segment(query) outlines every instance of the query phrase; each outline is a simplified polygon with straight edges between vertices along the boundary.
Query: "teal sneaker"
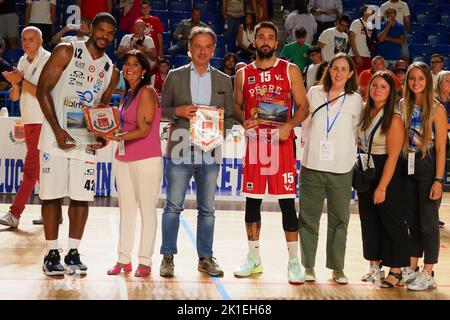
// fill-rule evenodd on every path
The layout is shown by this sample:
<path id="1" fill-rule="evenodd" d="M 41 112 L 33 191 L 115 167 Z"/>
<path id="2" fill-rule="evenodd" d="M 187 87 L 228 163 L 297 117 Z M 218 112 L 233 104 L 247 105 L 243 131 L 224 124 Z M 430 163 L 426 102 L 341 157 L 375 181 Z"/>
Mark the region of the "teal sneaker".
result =
<path id="1" fill-rule="evenodd" d="M 247 277 L 251 275 L 252 274 L 257 274 L 262 272 L 263 270 L 263 266 L 260 260 L 258 263 L 255 258 L 248 253 L 243 263 L 239 268 L 234 271 L 234 275 L 237 277 Z"/>
<path id="2" fill-rule="evenodd" d="M 294 258 L 289 260 L 288 265 L 288 279 L 289 283 L 294 284 L 300 284 L 305 282 L 305 275 L 300 265 L 297 257 Z"/>

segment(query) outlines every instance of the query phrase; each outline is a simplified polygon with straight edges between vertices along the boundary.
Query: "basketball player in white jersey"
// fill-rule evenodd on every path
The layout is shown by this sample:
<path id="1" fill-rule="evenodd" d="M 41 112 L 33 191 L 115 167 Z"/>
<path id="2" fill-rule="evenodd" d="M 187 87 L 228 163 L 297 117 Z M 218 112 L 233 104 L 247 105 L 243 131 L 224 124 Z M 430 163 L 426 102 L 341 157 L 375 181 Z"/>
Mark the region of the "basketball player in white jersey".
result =
<path id="1" fill-rule="evenodd" d="M 103 138 L 97 138 L 98 144 L 83 145 L 80 141 L 84 138 L 77 136 L 78 142 L 67 132 L 74 119 L 84 122 L 82 107 L 93 107 L 101 103 L 107 105 L 117 84 L 119 75 L 105 51 L 115 38 L 116 22 L 112 15 L 102 12 L 95 17 L 91 26 L 91 37 L 85 42 L 60 43 L 53 51 L 40 76 L 37 88 L 37 97 L 45 117 L 39 143 L 41 165 L 39 194 L 42 201 L 42 215 L 48 251 L 44 259 L 43 272 L 49 276 L 65 274 L 65 269 L 60 262 L 58 240 L 58 211 L 61 207 L 61 198 L 70 197 L 68 213 L 70 222 L 69 231 L 68 252 L 64 259 L 66 270 L 70 275 L 75 272 L 86 274 L 87 268 L 80 260 L 78 248 L 88 216 L 88 202 L 93 200 L 95 189 L 96 165 L 96 150 L 107 144 Z M 83 127 L 84 123 L 78 124 Z"/>

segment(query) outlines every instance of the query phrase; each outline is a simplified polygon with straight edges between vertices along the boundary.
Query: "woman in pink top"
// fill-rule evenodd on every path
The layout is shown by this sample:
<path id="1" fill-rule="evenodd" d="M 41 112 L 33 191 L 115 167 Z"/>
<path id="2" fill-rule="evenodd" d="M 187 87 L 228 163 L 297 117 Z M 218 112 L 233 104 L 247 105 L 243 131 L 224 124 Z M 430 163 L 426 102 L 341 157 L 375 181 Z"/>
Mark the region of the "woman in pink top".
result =
<path id="1" fill-rule="evenodd" d="M 162 179 L 163 165 L 159 131 L 161 113 L 156 93 L 150 85 L 151 71 L 147 57 L 140 50 L 131 50 L 124 56 L 123 73 L 128 91 L 123 98 L 119 110 L 119 116 L 121 123 L 121 132 L 107 136 L 107 139 L 118 141 L 114 164 L 116 174 L 120 212 L 120 228 L 118 250 L 118 260 L 115 266 L 108 270 L 108 275 L 118 275 L 122 270 L 131 272 L 131 253 L 133 248 L 136 222 L 136 212 L 138 207 L 140 208 L 142 224 L 139 252 L 139 265 L 135 273 L 136 277 L 145 277 L 150 274 L 157 226 L 156 206 Z"/>

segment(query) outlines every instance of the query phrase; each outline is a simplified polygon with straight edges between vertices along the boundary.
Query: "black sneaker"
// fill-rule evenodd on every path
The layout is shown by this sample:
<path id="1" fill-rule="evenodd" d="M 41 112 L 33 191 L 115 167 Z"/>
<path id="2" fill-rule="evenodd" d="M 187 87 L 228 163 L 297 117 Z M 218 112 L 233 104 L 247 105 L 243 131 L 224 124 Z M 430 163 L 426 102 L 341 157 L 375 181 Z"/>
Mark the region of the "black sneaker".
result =
<path id="1" fill-rule="evenodd" d="M 50 250 L 44 258 L 43 269 L 44 273 L 49 276 L 57 276 L 64 275 L 65 271 L 65 270 L 61 263 L 60 262 L 60 257 L 59 250 L 55 249 L 56 250 Z"/>
<path id="2" fill-rule="evenodd" d="M 64 260 L 66 267 L 67 273 L 72 274 L 77 273 L 81 275 L 86 275 L 87 271 L 87 266 L 81 262 L 80 258 L 80 254 L 79 254 L 77 249 L 70 249 L 66 256 L 65 256 Z"/>

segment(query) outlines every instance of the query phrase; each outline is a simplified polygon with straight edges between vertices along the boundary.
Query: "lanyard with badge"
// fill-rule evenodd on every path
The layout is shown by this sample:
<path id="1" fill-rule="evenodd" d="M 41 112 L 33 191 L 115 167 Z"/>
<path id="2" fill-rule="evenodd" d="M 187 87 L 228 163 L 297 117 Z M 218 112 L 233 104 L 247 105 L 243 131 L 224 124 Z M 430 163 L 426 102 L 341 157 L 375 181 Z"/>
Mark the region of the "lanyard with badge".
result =
<path id="1" fill-rule="evenodd" d="M 328 139 L 329 134 L 336 122 L 339 116 L 344 103 L 346 99 L 346 94 L 344 94 L 341 104 L 337 113 L 334 118 L 330 123 L 330 108 L 329 95 L 327 92 L 326 103 L 327 116 L 326 131 L 326 139 L 320 140 L 319 151 L 319 161 L 334 161 L 334 142 Z"/>
<path id="2" fill-rule="evenodd" d="M 364 143 L 365 149 L 369 151 L 366 153 L 360 153 L 359 156 L 361 160 L 363 171 L 365 171 L 369 168 L 375 168 L 373 158 L 371 154 L 371 150 L 372 144 L 376 131 L 381 124 L 383 120 L 383 116 L 380 117 L 380 118 L 372 129 L 368 136 L 367 137 L 366 131 L 368 130 L 364 130 Z"/>
<path id="3" fill-rule="evenodd" d="M 128 92 L 125 96 L 123 101 L 122 107 L 120 110 L 120 117 L 121 129 L 123 130 L 125 122 L 127 111 L 128 113 L 129 106 L 126 107 L 128 98 L 130 94 L 130 92 Z M 120 139 L 118 145 L 118 155 L 121 156 L 125 156 L 125 144 L 123 139 Z M 118 135 L 119 137 L 125 133 L 123 132 Z"/>

